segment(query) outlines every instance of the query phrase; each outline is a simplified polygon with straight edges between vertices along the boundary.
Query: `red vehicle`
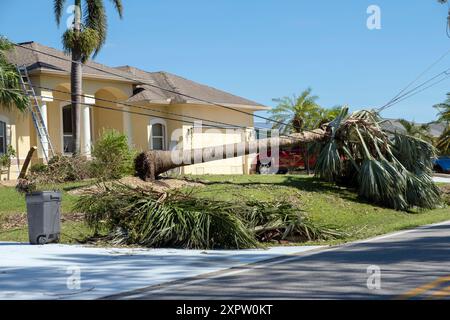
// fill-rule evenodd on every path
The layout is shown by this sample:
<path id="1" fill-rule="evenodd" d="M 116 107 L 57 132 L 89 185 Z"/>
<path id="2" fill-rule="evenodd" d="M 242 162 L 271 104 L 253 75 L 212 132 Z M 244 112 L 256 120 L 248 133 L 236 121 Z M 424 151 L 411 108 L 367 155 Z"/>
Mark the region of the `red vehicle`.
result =
<path id="1" fill-rule="evenodd" d="M 278 167 L 276 167 L 276 161 L 269 151 L 267 156 L 258 155 L 255 162 L 252 166 L 252 171 L 258 174 L 285 174 L 292 170 L 306 169 L 304 158 L 304 148 L 298 147 L 291 148 L 280 148 L 278 160 Z M 317 155 L 313 154 L 309 154 L 309 168 L 314 169 L 317 159 Z"/>

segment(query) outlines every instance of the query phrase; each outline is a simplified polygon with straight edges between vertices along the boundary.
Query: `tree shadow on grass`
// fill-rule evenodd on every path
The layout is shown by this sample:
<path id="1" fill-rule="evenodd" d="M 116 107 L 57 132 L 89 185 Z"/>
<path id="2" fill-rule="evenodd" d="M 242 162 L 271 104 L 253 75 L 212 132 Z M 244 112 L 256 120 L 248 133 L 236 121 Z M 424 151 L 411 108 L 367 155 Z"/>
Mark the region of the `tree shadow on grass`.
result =
<path id="1" fill-rule="evenodd" d="M 277 179 L 277 181 L 242 181 L 244 182 L 236 181 L 202 181 L 202 184 L 209 186 L 217 186 L 224 185 L 223 191 L 230 191 L 229 186 L 249 188 L 256 187 L 254 188 L 263 187 L 284 187 L 296 189 L 300 191 L 311 192 L 336 196 L 342 199 L 356 203 L 363 204 L 373 205 L 373 204 L 363 199 L 359 198 L 354 188 L 348 187 L 327 182 L 315 177 L 293 176 L 282 176 L 283 179 Z M 205 192 L 209 192 L 211 190 L 205 190 Z M 214 191 L 218 191 L 216 188 Z"/>

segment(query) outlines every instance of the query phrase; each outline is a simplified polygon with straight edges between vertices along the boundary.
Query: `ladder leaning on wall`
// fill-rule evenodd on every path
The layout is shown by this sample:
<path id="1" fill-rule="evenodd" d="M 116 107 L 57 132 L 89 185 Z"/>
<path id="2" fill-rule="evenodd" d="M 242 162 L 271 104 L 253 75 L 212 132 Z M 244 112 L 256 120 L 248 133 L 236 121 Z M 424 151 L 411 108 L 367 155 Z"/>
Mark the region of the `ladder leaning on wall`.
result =
<path id="1" fill-rule="evenodd" d="M 55 156 L 54 149 L 49 136 L 47 127 L 43 117 L 41 107 L 29 77 L 28 71 L 26 66 L 17 66 L 17 70 L 20 76 L 20 82 L 23 90 L 30 100 L 28 107 L 28 109 L 31 114 L 32 118 L 42 150 L 43 155 L 46 162 L 50 159 Z"/>

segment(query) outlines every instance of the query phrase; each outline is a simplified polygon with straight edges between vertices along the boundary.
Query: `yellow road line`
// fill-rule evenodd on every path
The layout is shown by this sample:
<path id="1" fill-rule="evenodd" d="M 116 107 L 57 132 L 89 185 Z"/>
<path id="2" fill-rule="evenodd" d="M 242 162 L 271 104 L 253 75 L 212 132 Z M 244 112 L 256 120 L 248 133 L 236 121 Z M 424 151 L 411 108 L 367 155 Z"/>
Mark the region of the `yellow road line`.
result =
<path id="1" fill-rule="evenodd" d="M 420 295 L 435 288 L 443 283 L 450 281 L 450 276 L 445 276 L 437 279 L 431 282 L 421 286 L 413 289 L 395 299 L 401 300 L 404 300 L 419 296 Z"/>
<path id="2" fill-rule="evenodd" d="M 450 286 L 447 287 L 442 289 L 434 292 L 430 297 L 430 299 L 441 299 L 443 298 L 450 297 Z"/>

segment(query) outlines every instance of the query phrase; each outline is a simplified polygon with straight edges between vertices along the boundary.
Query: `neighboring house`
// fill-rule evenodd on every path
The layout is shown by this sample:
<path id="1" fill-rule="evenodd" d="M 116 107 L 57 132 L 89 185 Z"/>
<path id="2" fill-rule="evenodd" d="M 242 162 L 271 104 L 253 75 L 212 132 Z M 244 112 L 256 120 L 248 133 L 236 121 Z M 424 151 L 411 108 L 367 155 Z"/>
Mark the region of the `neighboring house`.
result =
<path id="1" fill-rule="evenodd" d="M 393 131 L 401 133 L 405 133 L 406 131 L 405 129 L 399 121 L 395 119 L 385 119 L 385 120 L 381 125 L 382 128 L 389 131 Z M 430 123 L 429 133 L 431 136 L 436 138 L 441 136 L 445 130 L 446 126 L 445 124 L 441 123 Z M 420 126 L 421 124 L 417 123 L 416 125 Z"/>
<path id="2" fill-rule="evenodd" d="M 183 78 L 166 72 L 148 72 L 129 66 L 113 68 L 93 62 L 86 64 L 111 73 L 109 74 L 84 66 L 83 71 L 83 93 L 86 97 L 81 112 L 81 153 L 89 157 L 92 145 L 106 129 L 114 129 L 127 134 L 130 145 L 141 151 L 150 149 L 169 150 L 176 148 L 188 149 L 219 145 L 255 139 L 251 129 L 243 130 L 204 121 L 202 129 L 193 128 L 193 117 L 226 123 L 234 126 L 252 128 L 254 124 L 252 115 L 255 111 L 269 109 L 260 104 Z M 21 44 L 45 53 L 37 53 L 18 47 L 9 56 L 10 61 L 15 64 L 27 66 L 33 85 L 42 88 L 36 88 L 49 134 L 56 153 L 71 154 L 73 150 L 70 96 L 70 64 L 71 63 L 54 57 L 70 58 L 62 52 L 35 42 L 29 42 Z M 27 154 L 31 146 L 38 146 L 38 151 L 33 163 L 43 162 L 43 152 L 30 116 L 0 108 L 0 153 L 4 153 L 9 144 L 17 151 L 17 159 L 13 159 L 10 178 L 16 179 Z M 248 174 L 253 156 L 245 156 L 202 164 L 198 164 L 182 168 L 180 173 L 189 174 Z M 246 111 L 249 115 L 221 107 L 216 104 Z M 150 83 L 167 91 L 145 85 L 139 85 L 140 82 Z M 185 95 L 201 99 L 210 103 L 184 97 Z M 126 106 L 104 100 L 128 104 L 133 106 Z M 224 128 L 219 130 L 213 126 L 219 126 Z M 187 122 L 177 121 L 173 119 L 185 120 Z"/>

